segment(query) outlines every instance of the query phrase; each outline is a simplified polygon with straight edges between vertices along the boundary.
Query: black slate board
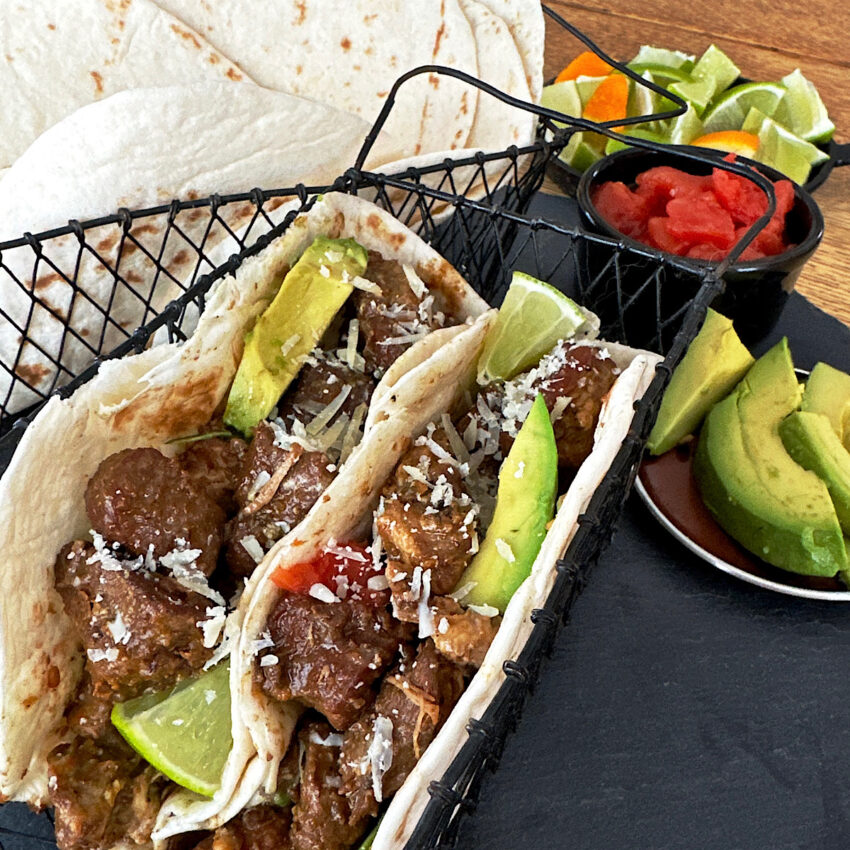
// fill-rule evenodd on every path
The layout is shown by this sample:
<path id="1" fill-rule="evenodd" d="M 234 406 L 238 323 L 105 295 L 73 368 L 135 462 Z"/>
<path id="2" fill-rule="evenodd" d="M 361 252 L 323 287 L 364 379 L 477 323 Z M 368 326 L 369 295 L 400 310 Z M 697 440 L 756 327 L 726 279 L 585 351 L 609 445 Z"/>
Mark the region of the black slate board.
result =
<path id="1" fill-rule="evenodd" d="M 463 823 L 457 847 L 496 850 L 571 848 L 575 850 L 848 850 L 850 839 L 850 605 L 800 600 L 755 588 L 711 568 L 663 532 L 633 494 L 618 531 L 578 601 L 515 734 L 509 739 L 499 770 L 485 782 L 477 812 Z M 797 367 L 809 369 L 819 358 L 850 371 L 850 330 L 795 294 L 775 331 L 760 349 L 787 334 Z M 553 199 L 543 199 L 533 212 L 548 217 L 558 213 Z"/>
<path id="2" fill-rule="evenodd" d="M 615 538 L 594 572 L 556 646 L 516 733 L 509 740 L 498 772 L 486 780 L 477 813 L 463 822 L 457 846 L 465 850 L 514 850 L 518 848 L 598 850 L 849 850 L 850 834 L 850 686 L 845 685 L 850 662 L 850 606 L 782 597 L 744 584 L 705 565 L 661 530 L 636 497 L 632 497 Z M 797 366 L 810 369 L 819 358 L 850 371 L 850 330 L 795 294 L 772 338 L 788 334 Z M 50 850 L 51 824 L 19 804 L 0 806 L 0 846 L 6 850 Z M 540 195 L 529 214 L 575 224 L 575 204 L 565 199 Z"/>

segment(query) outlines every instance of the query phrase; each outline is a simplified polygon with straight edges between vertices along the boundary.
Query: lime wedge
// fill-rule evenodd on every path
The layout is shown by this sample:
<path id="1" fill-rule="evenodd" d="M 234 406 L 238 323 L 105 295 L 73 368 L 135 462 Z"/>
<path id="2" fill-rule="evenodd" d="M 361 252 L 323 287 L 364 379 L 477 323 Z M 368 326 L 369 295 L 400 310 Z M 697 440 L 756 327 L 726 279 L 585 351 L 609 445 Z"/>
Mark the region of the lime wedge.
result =
<path id="1" fill-rule="evenodd" d="M 745 121 L 745 131 L 757 133 L 759 140 L 759 147 L 755 159 L 778 170 L 799 184 L 804 184 L 808 178 L 812 166 L 817 165 L 828 159 L 828 155 L 813 144 L 797 136 L 771 118 L 762 115 L 753 108 Z"/>
<path id="2" fill-rule="evenodd" d="M 673 144 L 689 144 L 695 139 L 704 134 L 704 127 L 693 105 L 689 103 L 686 112 L 681 115 L 664 122 L 666 125 L 667 141 Z"/>
<path id="3" fill-rule="evenodd" d="M 796 135 L 809 142 L 824 142 L 830 140 L 836 127 L 828 116 L 826 108 L 814 86 L 798 69 L 781 79 L 787 93 L 779 110 L 772 116 Z"/>
<path id="4" fill-rule="evenodd" d="M 111 715 L 112 723 L 133 749 L 158 770 L 178 784 L 209 798 L 220 788 L 222 771 L 232 746 L 229 665 L 227 660 L 197 678 L 180 683 L 171 692 L 147 695 L 114 706 Z"/>
<path id="5" fill-rule="evenodd" d="M 582 106 L 584 106 L 598 87 L 602 81 L 606 79 L 606 76 L 579 76 L 575 81 Z"/>
<path id="6" fill-rule="evenodd" d="M 482 386 L 497 380 L 506 380 L 534 364 L 560 340 L 571 337 L 584 326 L 592 327 L 595 332 L 598 328 L 596 317 L 586 312 L 556 288 L 529 275 L 515 271 L 494 327 L 489 331 L 479 363 L 478 380 Z"/>
<path id="7" fill-rule="evenodd" d="M 627 116 L 632 117 L 651 114 L 659 111 L 658 106 L 661 100 L 661 95 L 651 89 L 631 80 L 627 110 Z M 641 73 L 641 77 L 650 82 L 657 82 L 651 71 L 645 71 Z"/>
<path id="8" fill-rule="evenodd" d="M 710 133 L 741 129 L 750 109 L 755 108 L 768 117 L 772 117 L 786 94 L 786 88 L 778 83 L 760 82 L 742 84 L 726 91 L 717 98 L 706 111 L 703 117 L 705 133 Z"/>
<path id="9" fill-rule="evenodd" d="M 602 157 L 602 152 L 586 141 L 591 136 L 599 138 L 599 134 L 580 132 L 573 135 L 565 148 L 559 153 L 559 158 L 569 166 L 582 173 Z"/>
<path id="10" fill-rule="evenodd" d="M 770 117 L 756 107 L 751 107 L 747 113 L 745 119 L 739 128 L 745 132 L 758 134 L 764 124 Z"/>
<path id="11" fill-rule="evenodd" d="M 640 63 L 632 62 L 627 65 L 630 69 L 644 76 L 649 72 L 656 81 L 665 86 L 672 82 L 692 82 L 693 78 L 691 74 L 680 68 L 667 67 L 663 65 L 652 63 Z"/>
<path id="12" fill-rule="evenodd" d="M 677 69 L 688 73 L 694 66 L 694 56 L 679 51 L 643 45 L 629 64 L 634 65 L 646 64 L 660 66 L 671 69 Z"/>
<path id="13" fill-rule="evenodd" d="M 728 88 L 740 75 L 740 70 L 724 52 L 712 44 L 706 50 L 697 62 L 692 71 L 693 76 L 699 79 L 711 80 L 715 83 L 715 92 L 721 92 Z"/>
<path id="14" fill-rule="evenodd" d="M 665 136 L 650 130 L 647 130 L 640 127 L 630 127 L 627 131 L 627 136 L 663 144 L 669 143 L 669 139 Z M 632 147 L 628 144 L 618 139 L 608 139 L 605 149 L 605 154 L 608 155 L 622 149 Z"/>
<path id="15" fill-rule="evenodd" d="M 693 105 L 699 114 L 703 113 L 713 98 L 732 84 L 740 74 L 739 68 L 718 48 L 712 44 L 705 51 L 692 70 L 693 82 L 675 82 L 670 87 L 670 91 L 682 97 Z"/>
<path id="16" fill-rule="evenodd" d="M 581 116 L 582 108 L 582 103 L 577 84 L 575 80 L 569 80 L 564 82 L 546 86 L 542 89 L 540 102 L 541 106 L 572 116 Z M 560 126 L 567 126 L 561 122 L 555 122 Z"/>

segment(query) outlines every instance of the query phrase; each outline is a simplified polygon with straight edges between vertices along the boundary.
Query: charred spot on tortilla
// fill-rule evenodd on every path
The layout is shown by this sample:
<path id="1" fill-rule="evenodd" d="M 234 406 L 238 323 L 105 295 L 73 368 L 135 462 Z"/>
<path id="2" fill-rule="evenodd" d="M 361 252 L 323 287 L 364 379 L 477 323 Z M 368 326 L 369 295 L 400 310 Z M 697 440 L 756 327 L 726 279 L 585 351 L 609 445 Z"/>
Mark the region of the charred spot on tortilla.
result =
<path id="1" fill-rule="evenodd" d="M 103 93 L 104 88 L 102 75 L 96 71 L 91 71 L 90 75 L 93 79 L 95 83 L 95 91 L 98 96 Z"/>
<path id="2" fill-rule="evenodd" d="M 30 364 L 24 363 L 19 363 L 15 370 L 15 374 L 31 386 L 36 386 L 49 375 L 51 374 L 51 369 L 41 364 L 35 363 Z"/>
<path id="3" fill-rule="evenodd" d="M 105 236 L 97 242 L 95 247 L 98 252 L 105 253 L 111 250 L 118 242 L 120 238 L 119 234 L 113 230 L 111 233 Z"/>
<path id="4" fill-rule="evenodd" d="M 201 49 L 201 45 L 194 33 L 184 29 L 177 24 L 171 24 L 172 31 L 183 39 L 191 43 L 195 48 L 199 50 Z"/>
<path id="5" fill-rule="evenodd" d="M 241 74 L 234 69 L 230 67 L 226 73 L 227 77 L 234 81 L 241 81 L 243 78 L 242 74 Z"/>
<path id="6" fill-rule="evenodd" d="M 35 292 L 39 292 L 54 283 L 65 280 L 62 275 L 57 272 L 51 272 L 48 274 L 37 278 L 34 285 Z"/>

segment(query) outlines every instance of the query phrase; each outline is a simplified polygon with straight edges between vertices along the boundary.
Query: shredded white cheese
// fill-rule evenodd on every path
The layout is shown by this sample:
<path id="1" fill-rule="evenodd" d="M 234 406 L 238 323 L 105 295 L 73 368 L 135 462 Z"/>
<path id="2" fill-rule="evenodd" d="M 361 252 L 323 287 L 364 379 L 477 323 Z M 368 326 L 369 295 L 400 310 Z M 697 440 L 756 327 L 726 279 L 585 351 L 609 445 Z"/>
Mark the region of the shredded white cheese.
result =
<path id="1" fill-rule="evenodd" d="M 525 465 L 525 461 L 519 461 L 518 463 L 516 472 L 514 474 L 515 479 L 520 479 L 523 477 Z"/>
<path id="2" fill-rule="evenodd" d="M 293 334 L 282 344 L 280 349 L 283 356 L 286 357 L 293 348 L 301 341 L 301 334 Z"/>
<path id="3" fill-rule="evenodd" d="M 449 628 L 449 623 L 446 617 L 442 617 L 439 622 L 438 626 L 437 631 L 442 635 L 446 634 Z"/>
<path id="4" fill-rule="evenodd" d="M 111 662 L 113 662 L 117 660 L 119 653 L 116 647 L 112 647 L 106 650 L 96 649 L 87 649 L 87 656 L 89 660 L 95 663 L 105 660 Z"/>
<path id="5" fill-rule="evenodd" d="M 275 655 L 270 653 L 263 656 L 260 661 L 260 667 L 268 667 L 277 665 L 279 662 L 279 658 Z"/>
<path id="6" fill-rule="evenodd" d="M 113 640 L 117 644 L 121 644 L 125 645 L 129 642 L 131 635 L 119 610 L 114 619 L 107 624 L 107 628 L 111 635 Z"/>
<path id="7" fill-rule="evenodd" d="M 429 605 L 430 600 L 431 570 L 427 569 L 422 572 L 422 592 L 418 604 L 418 616 L 419 626 L 418 635 L 419 639 L 423 639 L 434 634 L 434 622 L 433 613 Z"/>
<path id="8" fill-rule="evenodd" d="M 379 297 L 383 295 L 382 289 L 375 283 L 359 275 L 349 281 L 354 287 Z"/>
<path id="9" fill-rule="evenodd" d="M 368 410 L 366 403 L 362 403 L 356 407 L 345 433 L 342 442 L 339 459 L 340 463 L 345 463 L 353 450 L 359 443 L 362 437 L 362 425 Z"/>
<path id="10" fill-rule="evenodd" d="M 402 269 L 409 284 L 411 289 L 418 299 L 423 299 L 427 292 L 427 287 L 423 280 L 418 276 L 414 268 L 408 264 L 403 264 Z"/>
<path id="11" fill-rule="evenodd" d="M 224 606 L 217 606 L 206 608 L 207 618 L 195 623 L 203 631 L 203 646 L 206 648 L 211 648 L 215 646 L 225 624 L 226 618 L 226 610 Z"/>
<path id="12" fill-rule="evenodd" d="M 335 415 L 339 412 L 352 390 L 351 385 L 343 385 L 339 392 L 310 423 L 306 429 L 308 436 L 315 437 L 319 435 L 328 425 Z"/>
<path id="13" fill-rule="evenodd" d="M 327 735 L 327 737 L 323 738 L 314 730 L 310 730 L 309 739 L 311 742 L 321 746 L 330 747 L 341 747 L 343 744 L 343 737 L 341 734 L 332 732 Z"/>
<path id="14" fill-rule="evenodd" d="M 389 583 L 385 575 L 377 575 L 370 577 L 367 581 L 367 588 L 374 591 L 382 591 L 388 589 Z"/>
<path id="15" fill-rule="evenodd" d="M 265 552 L 255 535 L 246 535 L 240 539 L 240 543 L 251 558 L 258 564 L 263 560 Z"/>
<path id="16" fill-rule="evenodd" d="M 449 440 L 449 443 L 455 456 L 461 463 L 470 461 L 470 455 L 464 442 L 451 420 L 451 418 L 448 413 L 441 414 L 441 422 Z"/>
<path id="17" fill-rule="evenodd" d="M 359 337 L 359 322 L 356 318 L 350 320 L 347 335 L 345 360 L 352 369 L 356 368 L 357 345 Z"/>
<path id="18" fill-rule="evenodd" d="M 568 396 L 559 396 L 556 400 L 552 410 L 550 413 L 550 422 L 553 424 L 559 420 L 572 400 L 572 398 Z"/>
<path id="19" fill-rule="evenodd" d="M 207 705 L 211 704 L 215 700 L 217 696 L 216 690 L 208 689 L 204 691 L 205 701 Z"/>
<path id="20" fill-rule="evenodd" d="M 315 583 L 310 588 L 308 592 L 310 596 L 324 603 L 333 603 L 341 601 L 331 590 L 321 583 Z"/>
<path id="21" fill-rule="evenodd" d="M 499 609 L 486 604 L 484 605 L 471 605 L 467 606 L 469 610 L 471 610 L 485 617 L 491 618 L 499 615 Z"/>
<path id="22" fill-rule="evenodd" d="M 274 642 L 268 630 L 267 630 L 262 633 L 260 638 L 252 641 L 251 646 L 252 655 L 256 656 L 260 652 L 265 649 L 270 648 L 274 646 Z"/>
<path id="23" fill-rule="evenodd" d="M 497 538 L 495 541 L 495 548 L 500 556 L 509 563 L 514 563 L 516 559 L 509 543 L 502 538 Z"/>
<path id="24" fill-rule="evenodd" d="M 378 803 L 382 802 L 383 798 L 382 779 L 393 763 L 393 746 L 392 741 L 393 727 L 392 720 L 379 714 L 373 722 L 373 733 L 367 755 L 371 768 L 373 792 Z"/>
<path id="25" fill-rule="evenodd" d="M 465 584 L 453 592 L 448 595 L 457 602 L 463 599 L 477 586 L 477 582 L 472 581 Z"/>
<path id="26" fill-rule="evenodd" d="M 321 276 L 325 278 L 330 278 L 330 270 L 326 265 L 322 264 L 319 269 Z"/>

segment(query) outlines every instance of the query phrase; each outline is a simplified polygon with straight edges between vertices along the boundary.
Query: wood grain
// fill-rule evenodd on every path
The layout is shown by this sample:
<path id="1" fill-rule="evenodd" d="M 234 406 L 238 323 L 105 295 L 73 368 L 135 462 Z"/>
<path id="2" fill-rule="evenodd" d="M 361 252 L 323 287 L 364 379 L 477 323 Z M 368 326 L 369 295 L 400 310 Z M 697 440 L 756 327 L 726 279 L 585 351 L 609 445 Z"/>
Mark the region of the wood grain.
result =
<path id="1" fill-rule="evenodd" d="M 643 43 L 671 47 L 699 54 L 712 42 L 729 53 L 744 75 L 753 79 L 777 79 L 798 67 L 815 83 L 838 129 L 836 137 L 840 143 L 850 140 L 850 59 L 845 47 L 850 30 L 848 13 L 832 0 L 721 0 L 709 4 L 685 3 L 672 0 L 606 0 L 603 6 L 593 8 L 564 0 L 548 0 L 551 7 L 615 57 L 627 61 Z M 823 242 L 798 279 L 797 289 L 815 304 L 850 325 L 850 167 L 836 169 L 814 195 L 823 212 L 826 224 Z M 584 47 L 580 42 L 547 18 L 545 78 L 552 76 Z M 558 191 L 548 183 L 546 191 Z"/>

